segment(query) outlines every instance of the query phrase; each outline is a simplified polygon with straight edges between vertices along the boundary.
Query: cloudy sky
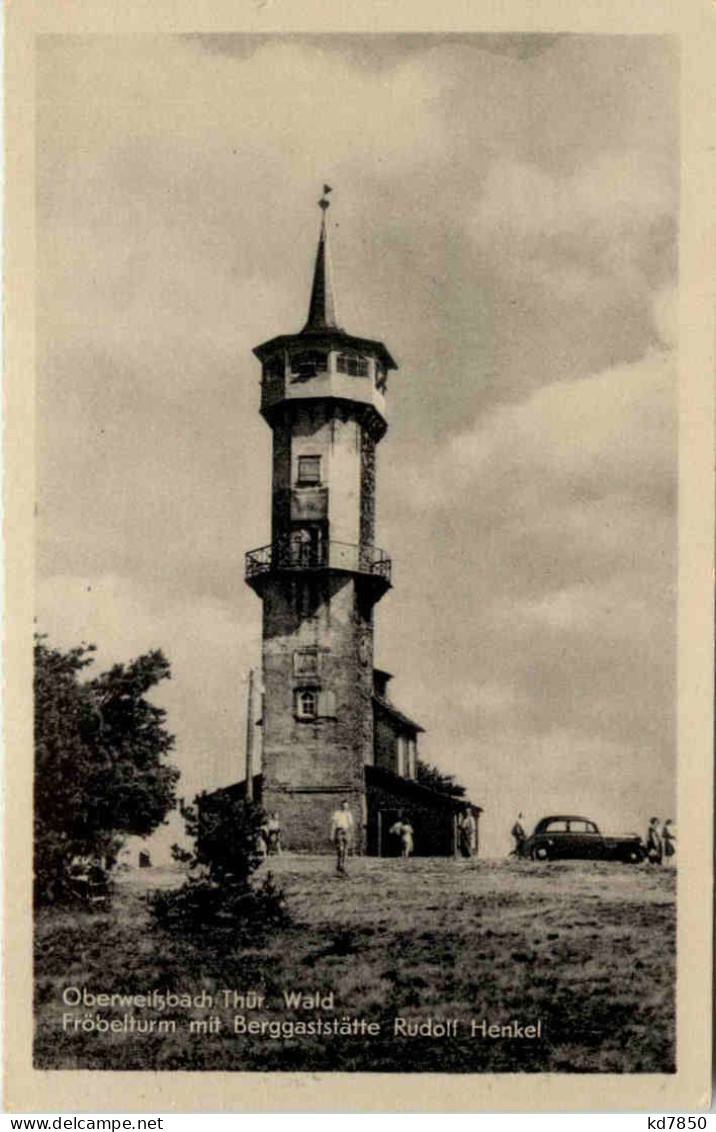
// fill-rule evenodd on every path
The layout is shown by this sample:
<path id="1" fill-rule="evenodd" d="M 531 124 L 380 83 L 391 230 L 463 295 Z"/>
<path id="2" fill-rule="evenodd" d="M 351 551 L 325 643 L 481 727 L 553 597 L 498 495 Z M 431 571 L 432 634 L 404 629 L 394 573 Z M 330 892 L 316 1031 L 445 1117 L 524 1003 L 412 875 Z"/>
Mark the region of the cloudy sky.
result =
<path id="1" fill-rule="evenodd" d="M 377 608 L 377 662 L 394 673 L 394 700 L 426 726 L 422 756 L 459 777 L 482 807 L 485 852 L 502 853 L 518 809 L 530 823 L 548 812 L 583 811 L 610 829 L 642 829 L 650 815 L 674 812 L 676 466 L 674 317 L 678 175 L 677 58 L 672 40 L 648 37 L 338 36 L 46 37 L 38 56 L 38 627 L 60 646 L 95 640 L 101 666 L 161 646 L 173 664 L 173 682 L 162 689 L 187 796 L 242 776 L 246 675 L 260 657 L 260 603 L 243 582 L 243 552 L 269 541 L 269 430 L 258 415 L 259 371 L 251 347 L 304 324 L 319 218 L 316 202 L 324 180 L 335 187 L 330 222 L 339 314 L 346 330 L 385 341 L 401 366 L 389 389 L 391 423 L 378 458 L 378 541 L 393 557 L 395 587 Z"/>

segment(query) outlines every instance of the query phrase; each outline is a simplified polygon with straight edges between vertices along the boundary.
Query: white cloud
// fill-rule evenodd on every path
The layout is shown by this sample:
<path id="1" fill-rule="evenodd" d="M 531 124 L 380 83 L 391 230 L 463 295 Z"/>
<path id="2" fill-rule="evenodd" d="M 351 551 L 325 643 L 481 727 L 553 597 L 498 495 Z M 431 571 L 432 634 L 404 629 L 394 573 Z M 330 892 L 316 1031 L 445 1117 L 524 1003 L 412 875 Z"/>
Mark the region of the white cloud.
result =
<path id="1" fill-rule="evenodd" d="M 649 246 L 654 240 L 654 227 L 674 216 L 677 203 L 676 188 L 665 178 L 661 156 L 635 151 L 601 153 L 568 174 L 555 174 L 539 166 L 498 158 L 490 166 L 471 217 L 471 232 L 478 246 L 497 254 L 499 271 L 519 273 L 524 283 L 549 288 L 553 300 L 569 303 L 585 302 L 604 308 L 613 301 L 614 288 L 640 295 L 649 292 Z"/>
<path id="2" fill-rule="evenodd" d="M 559 497 L 595 499 L 615 493 L 625 497 L 635 493 L 642 503 L 658 502 L 673 489 L 676 472 L 675 374 L 669 356 L 655 351 L 639 361 L 579 381 L 549 383 L 523 401 L 490 410 L 479 418 L 474 428 L 450 438 L 434 454 L 431 461 L 418 464 L 417 477 L 408 475 L 395 478 L 392 489 L 418 510 L 441 507 L 468 490 L 473 490 L 472 502 L 475 508 L 486 502 L 498 507 L 502 497 L 507 515 L 520 495 L 527 506 L 554 505 Z"/>

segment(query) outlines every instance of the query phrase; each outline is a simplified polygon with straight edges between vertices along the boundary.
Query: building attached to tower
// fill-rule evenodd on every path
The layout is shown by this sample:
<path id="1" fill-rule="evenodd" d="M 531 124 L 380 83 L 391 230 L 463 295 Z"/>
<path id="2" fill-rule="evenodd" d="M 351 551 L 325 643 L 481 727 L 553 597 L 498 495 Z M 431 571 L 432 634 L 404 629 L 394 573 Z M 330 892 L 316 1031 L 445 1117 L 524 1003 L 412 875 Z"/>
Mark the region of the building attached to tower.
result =
<path id="1" fill-rule="evenodd" d="M 391 559 L 375 544 L 376 450 L 387 429 L 386 399 L 389 374 L 398 367 L 383 342 L 348 334 L 338 323 L 332 278 L 324 196 L 321 205 L 323 212 L 307 322 L 299 333 L 281 335 L 254 348 L 261 367 L 261 413 L 272 431 L 271 543 L 246 554 L 246 581 L 263 602 L 262 663 L 263 688 L 261 773 L 252 780 L 253 794 L 267 812 L 278 812 L 285 848 L 312 852 L 329 850 L 329 817 L 345 798 L 354 817 L 357 851 L 381 856 L 391 853 L 390 829 L 401 815 L 412 820 L 416 853 L 449 855 L 455 851 L 458 819 L 467 803 L 418 783 L 418 736 L 423 729 L 393 705 L 388 690 L 390 674 L 374 668 L 374 621 L 376 607 L 391 586 Z M 246 792 L 246 781 L 228 789 L 240 795 Z M 470 806 L 477 819 L 481 808 Z"/>

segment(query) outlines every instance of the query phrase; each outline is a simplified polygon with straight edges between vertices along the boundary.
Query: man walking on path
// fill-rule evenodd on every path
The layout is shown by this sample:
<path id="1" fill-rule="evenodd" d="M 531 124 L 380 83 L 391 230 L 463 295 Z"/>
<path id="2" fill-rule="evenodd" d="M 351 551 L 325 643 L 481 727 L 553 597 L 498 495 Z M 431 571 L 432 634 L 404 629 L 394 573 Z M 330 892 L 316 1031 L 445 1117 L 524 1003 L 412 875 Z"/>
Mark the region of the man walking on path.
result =
<path id="1" fill-rule="evenodd" d="M 344 799 L 339 809 L 335 810 L 331 818 L 331 837 L 336 849 L 336 870 L 339 875 L 345 875 L 345 865 L 349 841 L 353 827 L 353 817 L 348 807 L 348 801 Z"/>

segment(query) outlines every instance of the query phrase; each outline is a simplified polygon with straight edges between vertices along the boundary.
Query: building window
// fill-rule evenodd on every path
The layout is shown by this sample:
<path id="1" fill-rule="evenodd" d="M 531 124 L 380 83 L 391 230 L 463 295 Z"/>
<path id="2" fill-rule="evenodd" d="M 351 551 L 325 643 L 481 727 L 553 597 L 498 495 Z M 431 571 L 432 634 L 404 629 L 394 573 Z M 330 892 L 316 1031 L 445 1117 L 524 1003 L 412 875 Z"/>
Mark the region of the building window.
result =
<path id="1" fill-rule="evenodd" d="M 327 372 L 328 368 L 328 357 L 327 353 L 313 350 L 314 351 L 305 351 L 291 355 L 290 362 L 292 375 L 295 377 L 310 377 L 320 372 Z"/>
<path id="2" fill-rule="evenodd" d="M 300 486 L 316 486 L 321 484 L 321 457 L 316 455 L 298 456 L 298 463 L 297 484 Z"/>
<path id="3" fill-rule="evenodd" d="M 387 374 L 385 369 L 380 364 L 376 363 L 375 378 L 375 383 L 376 389 L 380 392 L 385 393 L 387 386 Z"/>
<path id="4" fill-rule="evenodd" d="M 417 748 L 416 741 L 413 737 L 408 740 L 408 766 L 407 777 L 414 780 L 417 776 Z"/>
<path id="5" fill-rule="evenodd" d="M 321 689 L 316 686 L 295 691 L 295 716 L 297 720 L 304 721 L 333 720 L 337 717 L 335 693 L 331 690 Z"/>
<path id="6" fill-rule="evenodd" d="M 317 677 L 319 674 L 319 653 L 317 648 L 307 648 L 294 651 L 294 677 Z"/>
<path id="7" fill-rule="evenodd" d="M 318 695 L 316 691 L 307 689 L 296 692 L 296 699 L 295 703 L 296 711 L 296 718 L 303 720 L 309 720 L 317 718 L 318 699 Z"/>
<path id="8" fill-rule="evenodd" d="M 368 359 L 356 355 L 344 354 L 337 355 L 337 371 L 341 373 L 345 373 L 352 376 L 368 376 Z"/>
<path id="9" fill-rule="evenodd" d="M 407 777 L 406 768 L 406 747 L 407 745 L 404 736 L 398 735 L 396 742 L 397 763 L 396 772 L 399 777 Z"/>

